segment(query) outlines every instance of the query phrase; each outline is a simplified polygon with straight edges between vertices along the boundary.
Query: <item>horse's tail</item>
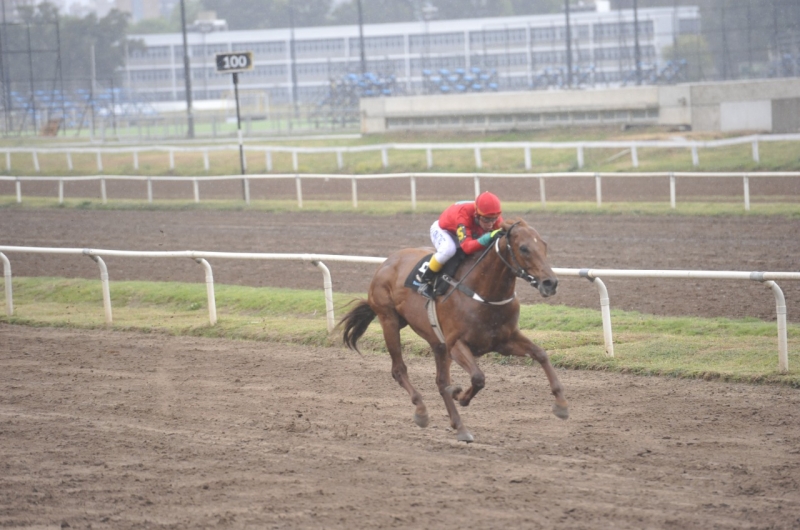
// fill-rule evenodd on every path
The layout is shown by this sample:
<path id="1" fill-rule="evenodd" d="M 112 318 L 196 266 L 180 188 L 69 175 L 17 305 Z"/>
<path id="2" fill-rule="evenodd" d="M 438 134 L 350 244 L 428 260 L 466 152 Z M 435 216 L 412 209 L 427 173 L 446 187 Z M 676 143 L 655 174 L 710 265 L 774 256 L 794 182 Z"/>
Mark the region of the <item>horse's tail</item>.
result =
<path id="1" fill-rule="evenodd" d="M 360 299 L 354 308 L 345 315 L 340 321 L 338 326 L 344 326 L 343 335 L 343 342 L 349 348 L 358 351 L 357 344 L 358 339 L 364 334 L 369 325 L 375 318 L 376 314 L 365 299 Z"/>

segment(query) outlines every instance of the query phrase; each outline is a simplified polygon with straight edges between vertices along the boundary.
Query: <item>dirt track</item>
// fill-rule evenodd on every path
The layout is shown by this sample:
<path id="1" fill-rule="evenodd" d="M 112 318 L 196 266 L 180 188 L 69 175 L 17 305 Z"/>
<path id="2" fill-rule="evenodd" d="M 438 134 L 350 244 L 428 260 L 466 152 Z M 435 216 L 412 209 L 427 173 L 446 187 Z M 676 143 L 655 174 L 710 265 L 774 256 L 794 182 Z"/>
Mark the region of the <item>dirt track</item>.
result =
<path id="1" fill-rule="evenodd" d="M 483 364 L 488 386 L 462 414 L 477 443 L 457 444 L 435 388 L 432 359 L 407 358 L 412 379 L 427 401 L 432 425 L 424 431 L 413 425 L 411 400 L 389 375 L 389 358 L 331 349 L 121 333 L 39 329 L 0 325 L 0 527 L 59 528 L 447 528 L 800 528 L 800 392 L 785 388 L 652 378 L 593 372 L 560 371 L 573 416 L 564 423 L 550 413 L 551 398 L 540 368 Z M 401 215 L 392 217 L 234 212 L 144 212 L 0 209 L 2 243 L 12 245 L 132 249 L 334 253 L 381 256 L 398 247 L 426 245 L 429 215 Z M 527 217 L 549 241 L 552 264 L 562 267 L 676 268 L 732 270 L 798 270 L 800 219 L 537 215 Z M 612 307 L 661 314 L 774 318 L 774 298 L 763 285 L 732 282 L 608 280 Z M 321 276 L 312 265 L 218 260 L 212 263 L 217 283 L 321 288 Z M 111 282 L 125 279 L 203 281 L 202 269 L 189 260 L 108 259 Z M 97 266 L 86 258 L 9 253 L 14 274 L 98 278 Z M 596 289 L 583 280 L 563 279 L 554 303 L 598 308 Z M 330 264 L 336 291 L 364 292 L 373 267 Z M 800 289 L 785 282 L 789 319 L 798 322 Z M 542 301 L 522 284 L 518 292 L 526 302 Z M 454 381 L 465 383 L 465 374 L 454 370 Z"/>
<path id="2" fill-rule="evenodd" d="M 546 380 L 538 367 L 486 365 L 487 387 L 461 416 L 477 437 L 471 445 L 456 442 L 435 389 L 432 359 L 408 358 L 411 377 L 427 400 L 432 424 L 424 431 L 413 425 L 410 399 L 390 377 L 388 358 L 342 350 L 125 333 L 39 329 L 0 325 L 0 526 L 18 528 L 525 528 L 800 528 L 800 391 L 770 386 L 751 386 L 561 370 L 573 417 L 564 422 L 552 416 Z"/>

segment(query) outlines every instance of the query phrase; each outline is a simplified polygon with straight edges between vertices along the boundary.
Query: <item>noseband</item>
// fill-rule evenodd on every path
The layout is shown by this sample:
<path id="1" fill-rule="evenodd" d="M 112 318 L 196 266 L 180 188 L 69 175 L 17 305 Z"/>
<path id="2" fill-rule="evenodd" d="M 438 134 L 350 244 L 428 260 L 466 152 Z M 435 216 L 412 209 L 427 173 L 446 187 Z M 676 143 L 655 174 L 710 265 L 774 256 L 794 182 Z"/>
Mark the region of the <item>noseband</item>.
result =
<path id="1" fill-rule="evenodd" d="M 515 256 L 513 249 L 510 244 L 510 236 L 513 228 L 519 224 L 518 222 L 511 225 L 505 235 L 506 243 L 506 247 L 512 263 L 509 263 L 502 255 L 500 251 L 499 242 L 501 238 L 497 238 L 495 241 L 495 251 L 500 259 L 516 276 L 529 282 L 532 287 L 538 288 L 539 282 L 537 278 L 526 271 L 519 263 Z"/>

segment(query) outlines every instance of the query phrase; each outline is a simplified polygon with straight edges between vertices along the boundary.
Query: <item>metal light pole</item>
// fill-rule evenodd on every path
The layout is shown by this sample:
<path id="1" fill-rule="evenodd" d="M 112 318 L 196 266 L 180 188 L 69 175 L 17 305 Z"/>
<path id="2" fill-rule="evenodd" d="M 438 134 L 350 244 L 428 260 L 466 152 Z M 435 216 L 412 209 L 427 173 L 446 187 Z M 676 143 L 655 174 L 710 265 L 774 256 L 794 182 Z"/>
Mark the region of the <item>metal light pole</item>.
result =
<path id="1" fill-rule="evenodd" d="M 637 85 L 641 85 L 642 81 L 641 60 L 641 54 L 639 38 L 638 13 L 638 0 L 633 0 L 634 23 L 635 55 L 635 61 Z"/>
<path id="2" fill-rule="evenodd" d="M 191 76 L 189 52 L 187 38 L 185 4 L 185 0 L 180 0 L 180 7 L 183 43 L 184 59 L 184 73 L 185 89 L 187 108 L 187 137 L 191 139 L 195 137 L 194 128 L 194 121 L 192 105 L 192 93 Z"/>
<path id="3" fill-rule="evenodd" d="M 294 112 L 294 117 L 298 118 L 299 114 L 298 103 L 298 91 L 297 82 L 296 59 L 294 23 L 294 5 L 292 0 L 289 1 L 290 40 L 290 51 L 292 91 L 292 101 Z"/>
<path id="4" fill-rule="evenodd" d="M 363 30 L 363 22 L 362 5 L 361 0 L 357 0 L 358 14 L 359 35 L 360 57 L 360 66 L 362 75 L 366 73 L 366 65 L 365 50 Z"/>
<path id="5" fill-rule="evenodd" d="M 571 41 L 570 14 L 570 0 L 565 0 L 565 12 L 566 44 L 566 55 L 567 71 L 566 84 L 569 89 L 572 85 L 572 64 Z"/>

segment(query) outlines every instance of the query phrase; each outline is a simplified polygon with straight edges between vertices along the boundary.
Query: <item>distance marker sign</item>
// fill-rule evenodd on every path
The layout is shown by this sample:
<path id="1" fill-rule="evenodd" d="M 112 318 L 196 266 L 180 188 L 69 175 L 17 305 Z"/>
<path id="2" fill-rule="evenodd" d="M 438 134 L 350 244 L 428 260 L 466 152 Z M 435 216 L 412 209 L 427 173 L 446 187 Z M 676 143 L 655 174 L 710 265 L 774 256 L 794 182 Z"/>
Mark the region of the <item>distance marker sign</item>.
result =
<path id="1" fill-rule="evenodd" d="M 248 71 L 254 68 L 252 52 L 233 52 L 231 53 L 220 53 L 216 54 L 216 71 L 219 73 L 235 73 Z"/>

